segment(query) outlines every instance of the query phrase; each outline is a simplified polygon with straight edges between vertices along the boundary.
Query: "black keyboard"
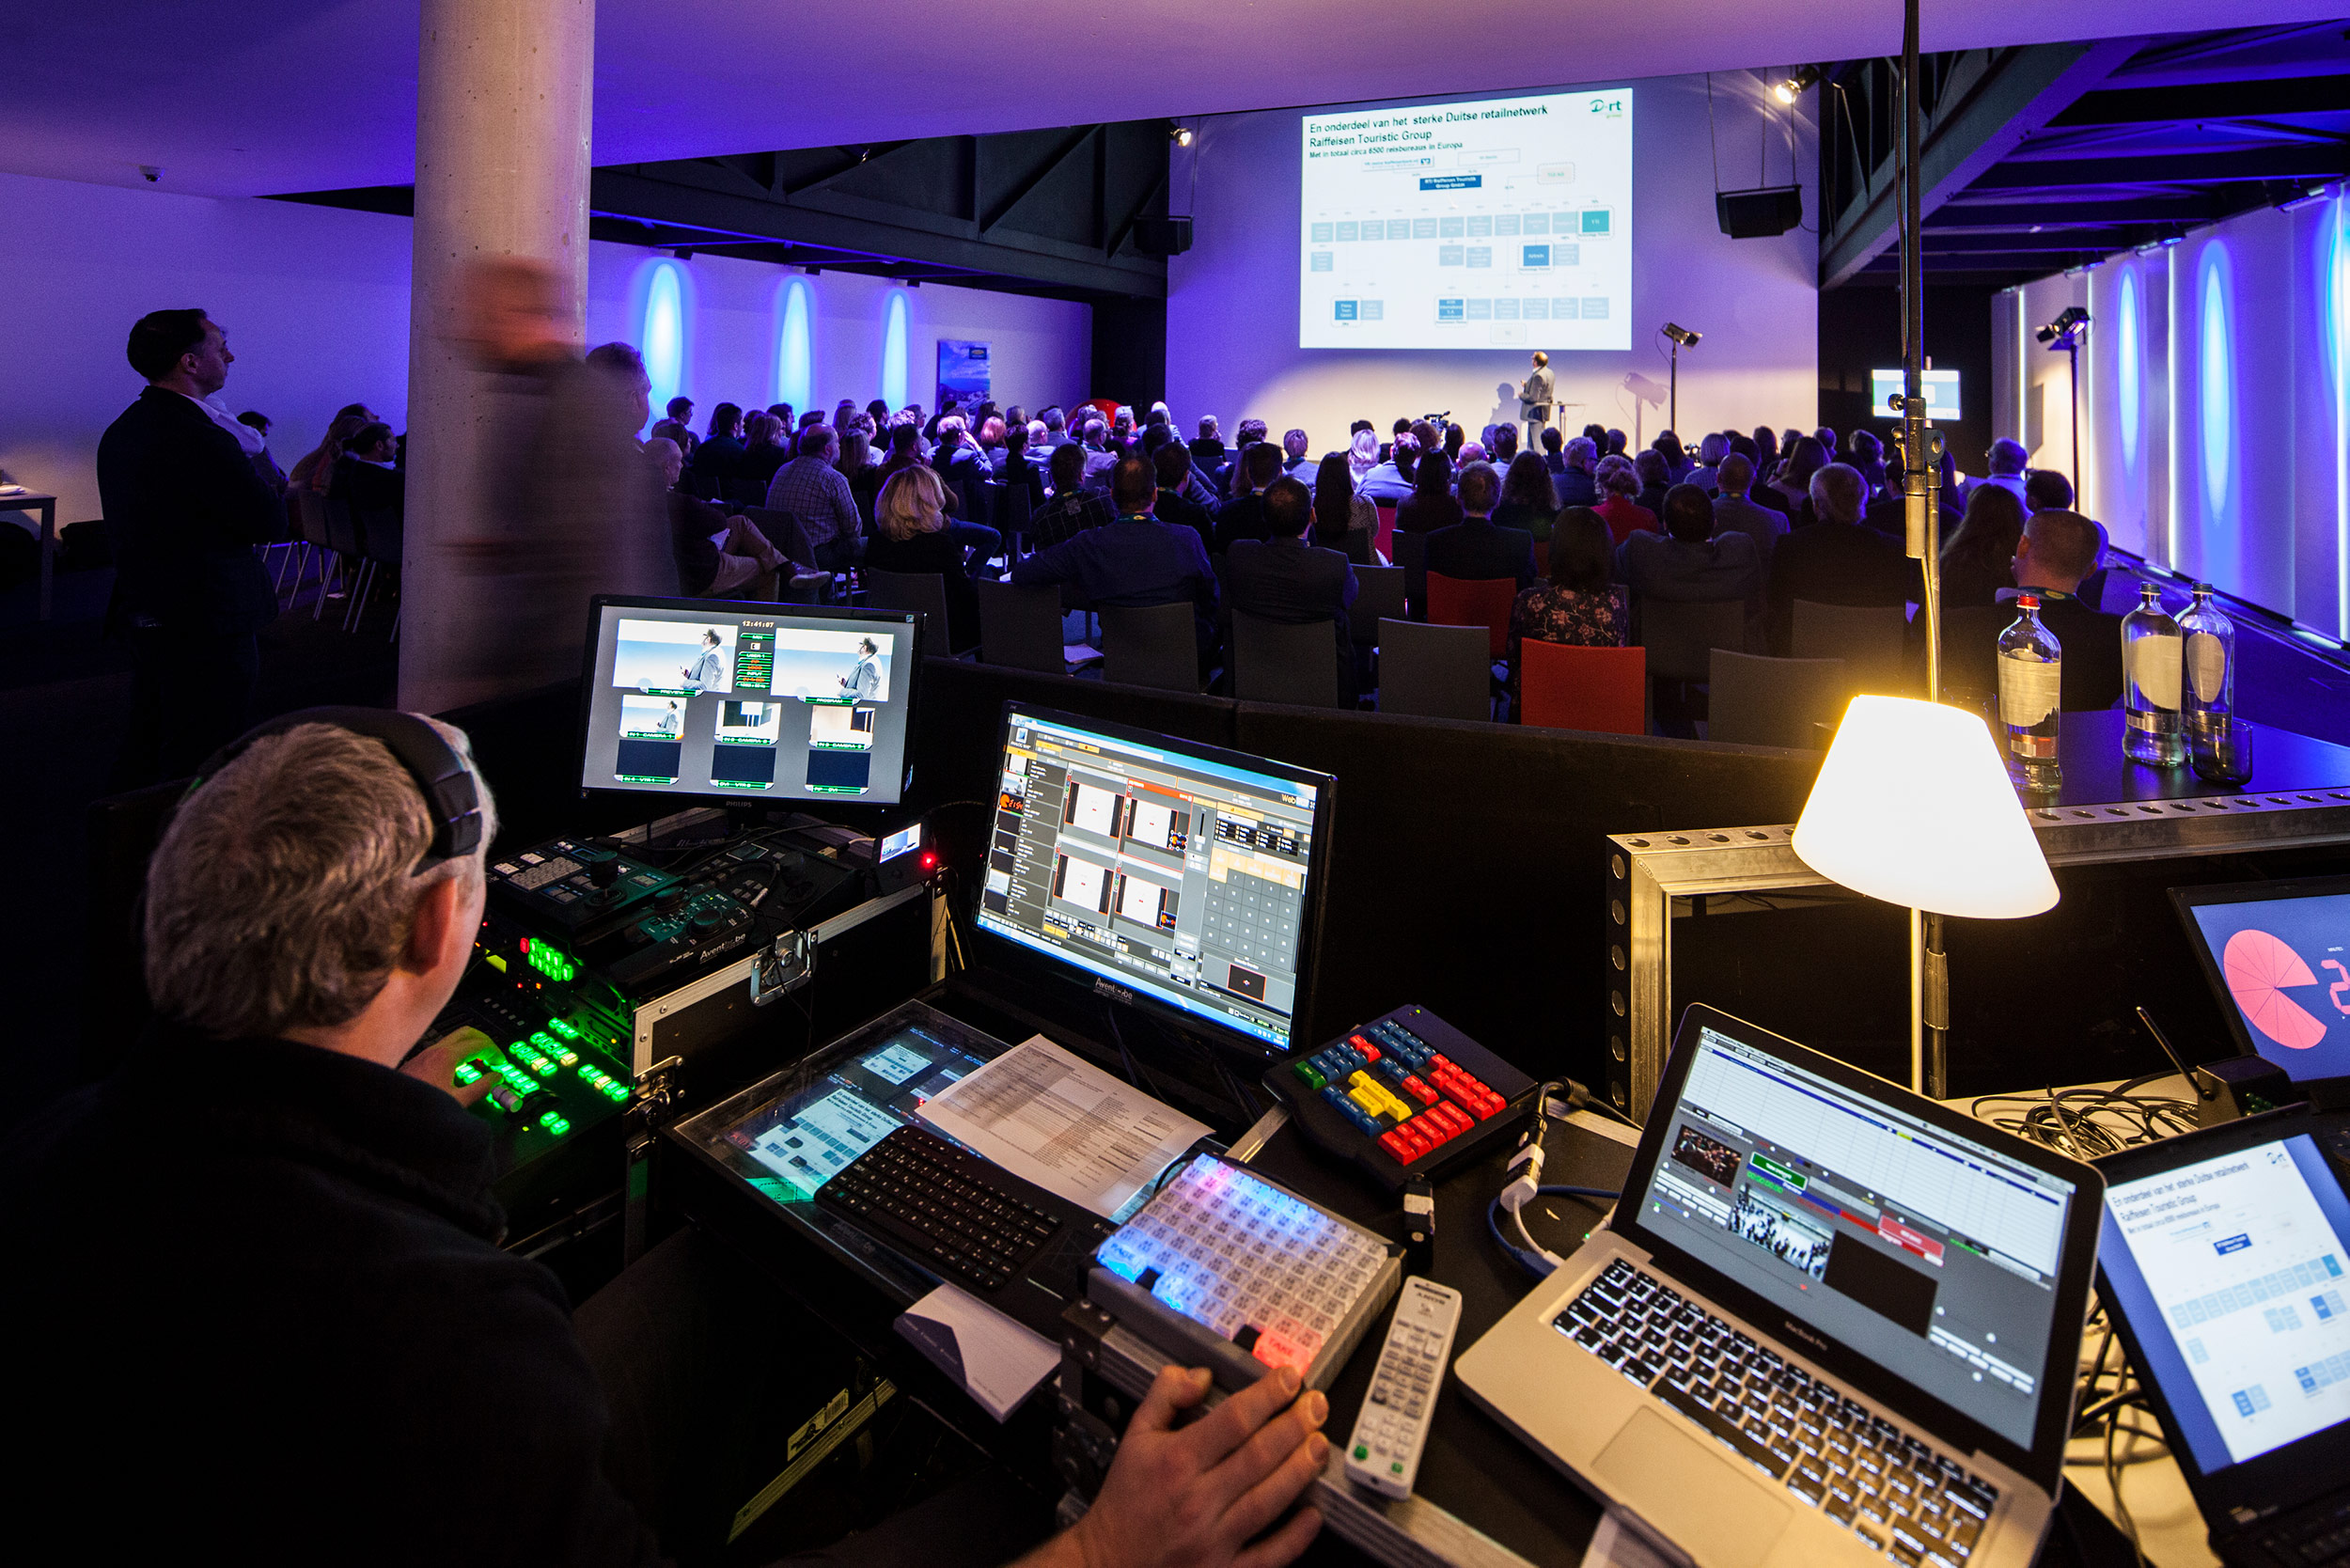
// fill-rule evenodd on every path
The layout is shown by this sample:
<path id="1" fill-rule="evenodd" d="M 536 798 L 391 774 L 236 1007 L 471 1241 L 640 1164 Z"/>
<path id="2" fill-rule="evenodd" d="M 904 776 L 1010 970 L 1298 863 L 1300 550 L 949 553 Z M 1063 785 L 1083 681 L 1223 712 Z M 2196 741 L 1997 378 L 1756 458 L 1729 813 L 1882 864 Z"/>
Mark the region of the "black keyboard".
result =
<path id="1" fill-rule="evenodd" d="M 909 1124 L 894 1131 L 817 1189 L 815 1202 L 845 1216 L 921 1267 L 971 1292 L 1049 1337 L 1058 1338 L 1058 1316 L 1069 1301 L 1082 1298 L 1085 1276 L 1094 1250 L 1113 1231 L 1106 1221 L 1010 1173 L 925 1128 Z"/>
<path id="2" fill-rule="evenodd" d="M 2326 1499 L 2285 1519 L 2271 1522 L 2253 1541 L 2263 1561 L 2319 1568 L 2350 1561 L 2350 1501 Z M 2222 1552 L 2230 1562 L 2242 1560 L 2234 1552 Z"/>
<path id="3" fill-rule="evenodd" d="M 1997 1488 L 1795 1366 L 1652 1275 L 1618 1259 L 1555 1317 L 1553 1325 L 1772 1478 L 1902 1564 L 1958 1568 L 1969 1556 L 1997 1500 Z"/>

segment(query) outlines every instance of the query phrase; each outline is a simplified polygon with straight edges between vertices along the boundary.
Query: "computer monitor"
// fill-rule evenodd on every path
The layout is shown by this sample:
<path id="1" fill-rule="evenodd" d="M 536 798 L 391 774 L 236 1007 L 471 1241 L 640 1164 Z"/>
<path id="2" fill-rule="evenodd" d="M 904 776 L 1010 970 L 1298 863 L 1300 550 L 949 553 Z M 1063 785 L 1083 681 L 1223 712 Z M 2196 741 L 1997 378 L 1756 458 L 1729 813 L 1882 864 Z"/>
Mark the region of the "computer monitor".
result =
<path id="1" fill-rule="evenodd" d="M 979 891 L 976 925 L 1007 959 L 1084 984 L 1116 1001 L 1157 1010 L 1235 1035 L 1261 1051 L 1286 1052 L 1309 990 L 1333 790 L 1328 775 L 1152 732 L 1010 703 L 1005 710 L 987 864 Z"/>
<path id="2" fill-rule="evenodd" d="M 583 706 L 582 788 L 741 803 L 781 801 L 891 806 L 901 802 L 907 780 L 911 722 L 919 667 L 916 612 L 692 600 L 601 596 L 593 600 Z"/>
<path id="3" fill-rule="evenodd" d="M 2240 1049 L 2265 1058 L 2297 1082 L 2350 1076 L 2350 876 L 2170 889 L 2170 894 Z"/>

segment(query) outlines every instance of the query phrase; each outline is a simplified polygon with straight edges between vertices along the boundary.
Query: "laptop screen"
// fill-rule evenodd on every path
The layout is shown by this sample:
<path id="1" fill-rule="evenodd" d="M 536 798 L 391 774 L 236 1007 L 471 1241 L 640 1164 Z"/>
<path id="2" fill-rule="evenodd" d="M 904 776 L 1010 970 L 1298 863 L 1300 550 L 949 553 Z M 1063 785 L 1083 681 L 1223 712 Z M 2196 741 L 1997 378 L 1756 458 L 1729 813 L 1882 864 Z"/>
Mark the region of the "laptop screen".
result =
<path id="1" fill-rule="evenodd" d="M 2107 1188 L 2099 1255 L 2111 1304 L 2135 1330 L 2141 1373 L 2155 1382 L 2198 1469 L 2209 1476 L 2350 1419 L 2350 1204 L 2310 1135 L 2295 1134 Z"/>
<path id="2" fill-rule="evenodd" d="M 2074 1184 L 1709 1027 L 1702 1028 L 1653 1175 L 1640 1198 L 1642 1227 L 1755 1293 L 1826 1341 L 1842 1345 L 2024 1448 L 2032 1447 L 2043 1392 L 2069 1400 L 2070 1388 L 2040 1388 L 2059 1306 L 2058 1269 L 2076 1189 Z"/>
<path id="3" fill-rule="evenodd" d="M 2280 1067 L 2297 1082 L 2350 1075 L 2350 879 L 2333 878 L 2308 882 L 2179 889 L 2172 893 L 2238 1044 Z"/>

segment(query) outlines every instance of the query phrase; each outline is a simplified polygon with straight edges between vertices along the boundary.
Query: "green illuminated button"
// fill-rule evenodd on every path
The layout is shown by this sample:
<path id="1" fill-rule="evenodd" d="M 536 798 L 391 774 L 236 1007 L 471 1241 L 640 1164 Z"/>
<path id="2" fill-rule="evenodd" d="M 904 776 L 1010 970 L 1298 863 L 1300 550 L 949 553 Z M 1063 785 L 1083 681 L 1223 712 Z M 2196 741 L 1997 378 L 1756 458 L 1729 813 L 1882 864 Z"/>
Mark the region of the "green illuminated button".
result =
<path id="1" fill-rule="evenodd" d="M 1296 1076 L 1312 1090 L 1319 1090 L 1327 1086 L 1327 1078 L 1309 1062 L 1302 1060 L 1293 1064 L 1292 1071 Z"/>
<path id="2" fill-rule="evenodd" d="M 460 1085 L 470 1085 L 479 1080 L 482 1075 L 480 1068 L 473 1062 L 466 1061 L 458 1063 L 453 1072 L 453 1076 Z"/>
<path id="3" fill-rule="evenodd" d="M 1357 1461 L 1367 1460 L 1370 1451 L 1367 1445 L 1358 1443 L 1354 1450 L 1353 1457 Z"/>
<path id="4" fill-rule="evenodd" d="M 1399 1460 L 1391 1463 L 1391 1474 L 1401 1475 L 1404 1467 L 1402 1462 Z"/>
<path id="5" fill-rule="evenodd" d="M 547 1027 L 566 1041 L 576 1041 L 581 1038 L 580 1031 L 567 1021 L 560 1018 L 550 1018 Z"/>

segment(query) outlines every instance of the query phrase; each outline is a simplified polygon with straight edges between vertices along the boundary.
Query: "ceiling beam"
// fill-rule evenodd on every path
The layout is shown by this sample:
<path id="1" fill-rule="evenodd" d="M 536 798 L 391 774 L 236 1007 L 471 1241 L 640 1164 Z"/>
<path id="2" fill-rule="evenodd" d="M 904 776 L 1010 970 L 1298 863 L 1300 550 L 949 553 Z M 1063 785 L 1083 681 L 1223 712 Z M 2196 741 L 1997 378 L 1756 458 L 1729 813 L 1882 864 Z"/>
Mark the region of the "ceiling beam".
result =
<path id="1" fill-rule="evenodd" d="M 2005 52 L 1970 94 L 1934 121 L 1920 149 L 1920 212 L 1930 215 L 1955 193 L 1971 187 L 2026 138 L 2126 62 L 2144 40 L 2122 38 L 2085 44 L 2047 44 Z M 1838 216 L 1833 236 L 1824 235 L 1820 264 L 1820 287 L 1832 290 L 1899 242 L 1901 190 L 1898 180 L 1872 175 L 1860 211 Z M 1880 165 L 1879 174 L 1890 176 L 1890 158 Z"/>
<path id="2" fill-rule="evenodd" d="M 979 230 L 983 236 L 993 230 L 1078 152 L 1092 142 L 1099 126 L 1089 125 L 1073 129 L 1048 157 L 1007 190 L 994 204 L 979 213 Z"/>
<path id="3" fill-rule="evenodd" d="M 1980 192 L 2137 186 L 2157 190 L 2166 186 L 2280 180 L 2336 178 L 2350 170 L 2350 148 L 2311 144 L 2216 153 L 2115 156 L 2090 159 L 2011 160 L 1975 179 L 1972 188 Z"/>
<path id="4" fill-rule="evenodd" d="M 2052 129 L 2154 124 L 2341 111 L 2350 107 L 2350 75 L 2337 74 L 2233 81 L 2160 87 L 2107 87 L 2087 94 L 2049 122 Z"/>

